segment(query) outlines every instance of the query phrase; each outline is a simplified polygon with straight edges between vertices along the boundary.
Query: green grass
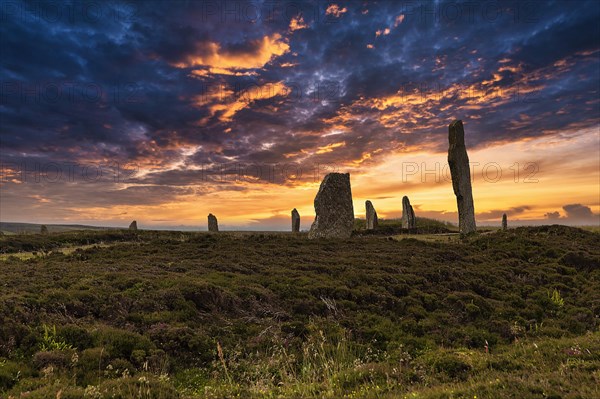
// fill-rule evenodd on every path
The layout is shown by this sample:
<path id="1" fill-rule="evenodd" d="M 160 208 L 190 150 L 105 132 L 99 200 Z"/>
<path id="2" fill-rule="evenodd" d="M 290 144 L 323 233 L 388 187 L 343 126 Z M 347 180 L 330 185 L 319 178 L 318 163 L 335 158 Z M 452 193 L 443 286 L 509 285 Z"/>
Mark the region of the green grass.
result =
<path id="1" fill-rule="evenodd" d="M 39 234 L 43 225 L 41 224 L 11 222 L 0 222 L 0 232 L 8 235 L 13 234 Z M 112 228 L 92 226 L 82 225 L 67 225 L 47 224 L 45 225 L 50 233 L 60 233 L 72 231 L 95 230 L 107 230 Z"/>
<path id="2" fill-rule="evenodd" d="M 406 234 L 440 234 L 458 232 L 458 228 L 453 223 L 420 217 L 416 217 L 416 228 L 410 231 L 402 228 L 402 223 L 401 219 L 378 219 L 378 229 L 366 231 L 366 219 L 355 219 L 354 227 L 355 235 L 383 235 Z"/>
<path id="3" fill-rule="evenodd" d="M 459 233 L 430 234 L 413 234 L 407 233 L 405 234 L 395 235 L 391 237 L 395 240 L 413 239 L 428 242 L 448 243 L 460 241 L 461 238 Z"/>
<path id="4" fill-rule="evenodd" d="M 15 257 L 21 260 L 26 260 L 31 258 L 47 256 L 52 253 L 60 253 L 66 255 L 70 254 L 78 250 L 84 250 L 92 248 L 98 248 L 107 247 L 110 245 L 101 243 L 99 244 L 82 245 L 76 246 L 56 247 L 52 250 L 47 252 L 43 250 L 35 251 L 0 254 L 0 261 Z"/>
<path id="5" fill-rule="evenodd" d="M 600 233 L 600 226 L 581 226 L 580 228 L 585 230 L 588 231 L 596 233 Z"/>
<path id="6" fill-rule="evenodd" d="M 154 232 L 107 231 L 0 237 L 0 251 L 9 256 L 0 264 L 0 397 L 56 398 L 125 398 L 548 398 L 588 398 L 599 396 L 600 362 L 600 299 L 600 235 L 563 225 L 512 229 L 465 237 L 457 235 L 402 235 L 400 240 L 377 236 L 357 236 L 347 240 L 308 240 L 305 234 Z M 45 255 L 24 259 L 12 255 L 24 250 L 54 249 Z M 86 246 L 62 253 L 59 248 Z"/>

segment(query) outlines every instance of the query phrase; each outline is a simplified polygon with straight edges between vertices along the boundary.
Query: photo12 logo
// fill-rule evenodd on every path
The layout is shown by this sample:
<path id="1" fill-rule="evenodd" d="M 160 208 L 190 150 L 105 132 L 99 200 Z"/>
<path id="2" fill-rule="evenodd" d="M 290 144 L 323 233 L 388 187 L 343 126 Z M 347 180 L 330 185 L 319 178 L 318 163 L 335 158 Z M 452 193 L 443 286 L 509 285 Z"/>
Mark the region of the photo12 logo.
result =
<path id="1" fill-rule="evenodd" d="M 336 81 L 331 81 L 307 83 L 291 81 L 289 82 L 271 82 L 267 83 L 249 82 L 239 82 L 231 84 L 220 82 L 202 83 L 199 95 L 197 97 L 198 102 L 202 105 L 217 102 L 227 103 L 233 101 L 238 101 L 242 103 L 249 103 L 279 97 L 283 98 L 288 101 L 295 102 L 301 101 L 334 103 L 339 102 L 342 94 L 342 88 L 340 83 Z"/>
<path id="2" fill-rule="evenodd" d="M 8 105 L 41 104 L 56 104 L 60 103 L 77 104 L 94 104 L 103 102 L 116 104 L 144 102 L 141 87 L 137 82 L 131 82 L 115 83 L 109 86 L 93 82 L 58 81 L 28 82 L 17 80 L 0 81 L 0 104 Z"/>
<path id="3" fill-rule="evenodd" d="M 51 23 L 73 24 L 86 23 L 91 24 L 113 22 L 132 22 L 137 19 L 140 3 L 133 1 L 122 1 L 118 2 L 108 1 L 81 1 L 77 0 L 72 2 L 52 0 L 40 0 L 36 1 L 0 1 L 0 22 L 6 22 L 12 20 L 16 20 L 28 23 Z"/>
<path id="4" fill-rule="evenodd" d="M 64 183 L 83 182 L 87 183 L 102 182 L 109 182 L 120 183 L 130 181 L 138 174 L 139 170 L 138 165 L 129 163 L 110 162 L 105 164 L 95 163 L 89 163 L 83 164 L 67 162 L 52 162 L 22 161 L 18 163 L 4 162 L 0 163 L 0 182 L 6 183 L 10 182 L 17 183 Z"/>
<path id="5" fill-rule="evenodd" d="M 503 168 L 498 162 L 488 162 L 484 163 L 476 162 L 469 162 L 471 182 L 481 178 L 487 183 L 499 183 L 503 177 L 506 179 L 510 178 L 514 183 L 538 183 L 539 179 L 536 177 L 539 171 L 539 165 L 535 162 L 529 162 L 522 164 L 516 162 L 509 166 Z M 452 182 L 452 178 L 449 165 L 447 163 L 435 162 L 431 163 L 403 162 L 401 168 L 401 174 L 402 182 L 406 183 L 410 181 L 418 180 L 422 183 L 435 182 L 435 183 L 446 182 Z"/>

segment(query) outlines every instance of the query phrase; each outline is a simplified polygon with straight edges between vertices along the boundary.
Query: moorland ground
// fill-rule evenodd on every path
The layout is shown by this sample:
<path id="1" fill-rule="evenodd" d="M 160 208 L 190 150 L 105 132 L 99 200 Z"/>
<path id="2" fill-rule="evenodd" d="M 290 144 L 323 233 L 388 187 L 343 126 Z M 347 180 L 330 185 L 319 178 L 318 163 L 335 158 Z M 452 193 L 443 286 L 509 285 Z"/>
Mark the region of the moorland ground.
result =
<path id="1" fill-rule="evenodd" d="M 363 235 L 344 240 L 308 240 L 305 234 L 229 233 L 203 233 L 111 230 L 1 236 L 0 245 L 0 398 L 12 398 L 406 398 L 600 398 L 600 234 L 564 226 L 543 226 L 495 231 L 463 238 L 457 236 Z"/>

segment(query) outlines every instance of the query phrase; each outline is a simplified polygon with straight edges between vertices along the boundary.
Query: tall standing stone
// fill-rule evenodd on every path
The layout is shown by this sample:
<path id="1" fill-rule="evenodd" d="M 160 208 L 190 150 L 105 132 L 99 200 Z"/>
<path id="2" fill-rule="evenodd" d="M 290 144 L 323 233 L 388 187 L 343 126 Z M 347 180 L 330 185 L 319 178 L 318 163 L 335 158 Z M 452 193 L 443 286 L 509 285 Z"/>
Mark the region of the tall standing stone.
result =
<path id="1" fill-rule="evenodd" d="M 218 226 L 217 218 L 211 213 L 208 216 L 208 231 L 211 232 L 217 232 L 219 231 Z"/>
<path id="2" fill-rule="evenodd" d="M 294 208 L 291 213 L 292 225 L 292 232 L 297 233 L 300 231 L 300 216 L 297 210 Z"/>
<path id="3" fill-rule="evenodd" d="M 366 208 L 366 229 L 368 230 L 372 230 L 377 228 L 378 226 L 378 218 L 375 209 L 370 200 L 367 200 L 365 204 Z"/>
<path id="4" fill-rule="evenodd" d="M 129 230 L 138 230 L 137 223 L 135 219 L 134 222 L 133 220 L 129 226 Z"/>
<path id="5" fill-rule="evenodd" d="M 505 212 L 502 216 L 502 230 L 507 230 L 508 226 L 507 225 L 507 216 Z"/>
<path id="6" fill-rule="evenodd" d="M 476 226 L 471 181 L 469 160 L 466 149 L 464 137 L 464 128 L 461 120 L 456 120 L 449 125 L 449 140 L 448 161 L 451 173 L 453 189 L 457 199 L 458 212 L 459 218 L 459 229 L 460 233 L 465 234 L 471 233 L 476 231 Z"/>
<path id="7" fill-rule="evenodd" d="M 308 235 L 309 239 L 322 238 L 348 238 L 351 236 L 354 224 L 354 214 L 349 173 L 331 173 L 326 175 L 321 184 L 318 192 L 314 200 L 314 204 L 316 216 Z"/>
<path id="8" fill-rule="evenodd" d="M 402 228 L 408 229 L 412 229 L 416 228 L 416 219 L 412 205 L 411 205 L 408 197 L 404 196 L 402 200 L 402 204 L 403 210 L 401 221 L 402 221 Z"/>
<path id="9" fill-rule="evenodd" d="M 41 225 L 40 232 L 42 234 L 48 234 L 48 229 L 46 225 Z"/>

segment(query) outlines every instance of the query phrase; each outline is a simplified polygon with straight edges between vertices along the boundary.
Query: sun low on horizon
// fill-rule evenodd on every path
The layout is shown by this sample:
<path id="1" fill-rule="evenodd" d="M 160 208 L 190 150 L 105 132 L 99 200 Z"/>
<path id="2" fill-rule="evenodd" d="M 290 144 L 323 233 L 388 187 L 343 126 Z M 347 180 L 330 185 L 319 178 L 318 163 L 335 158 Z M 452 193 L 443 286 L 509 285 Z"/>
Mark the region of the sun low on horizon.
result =
<path id="1" fill-rule="evenodd" d="M 0 221 L 126 227 L 133 219 L 144 229 L 203 230 L 209 213 L 215 214 L 224 230 L 289 230 L 291 209 L 299 210 L 303 231 L 315 220 L 314 198 L 325 175 L 332 172 L 350 173 L 354 215 L 365 218 L 365 201 L 372 201 L 381 219 L 396 219 L 402 215 L 402 198 L 408 195 L 417 216 L 458 223 L 458 212 L 448 162 L 448 129 L 453 120 L 462 120 L 471 169 L 476 223 L 498 226 L 504 213 L 514 225 L 566 224 L 600 226 L 600 3 L 593 1 L 520 2 L 296 1 L 188 1 L 32 2 L 2 1 L 0 33 Z"/>

